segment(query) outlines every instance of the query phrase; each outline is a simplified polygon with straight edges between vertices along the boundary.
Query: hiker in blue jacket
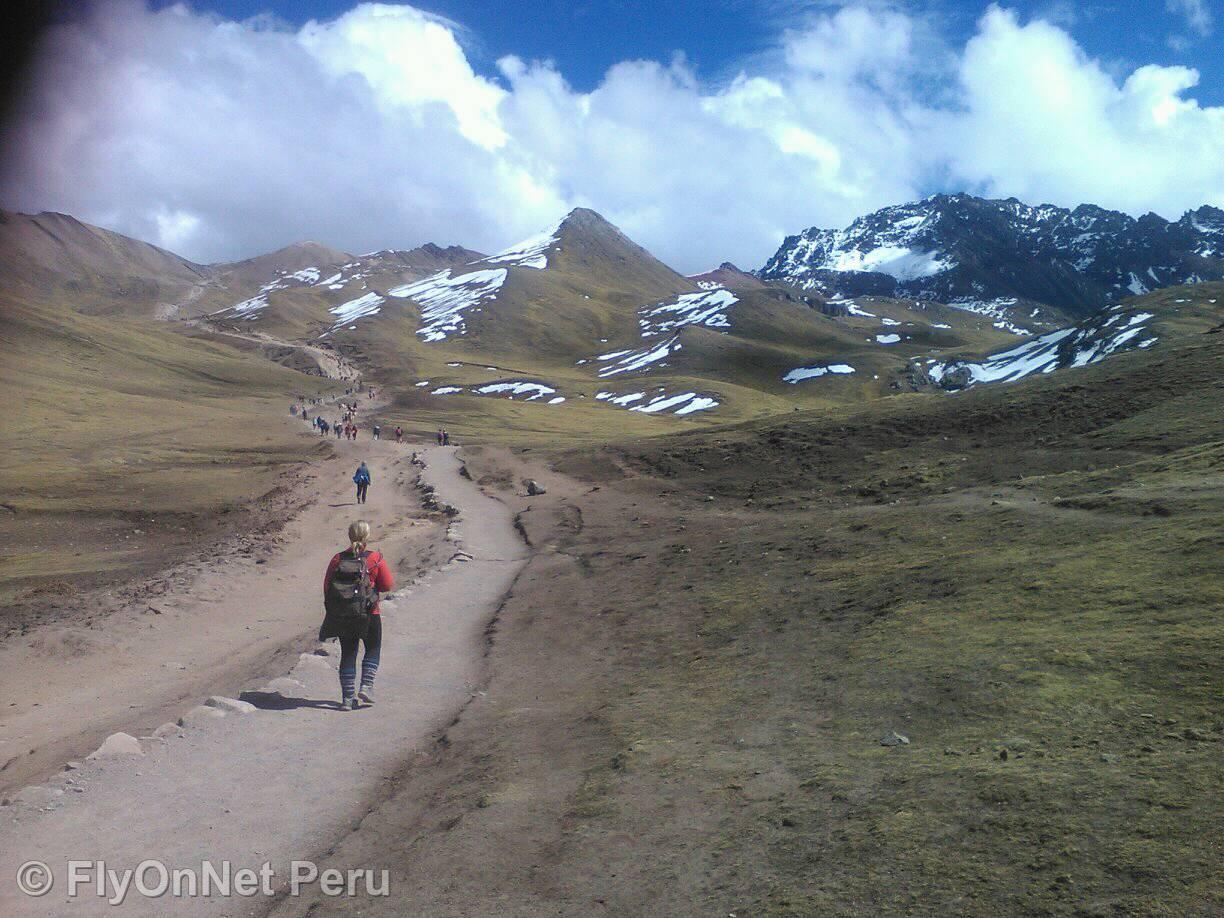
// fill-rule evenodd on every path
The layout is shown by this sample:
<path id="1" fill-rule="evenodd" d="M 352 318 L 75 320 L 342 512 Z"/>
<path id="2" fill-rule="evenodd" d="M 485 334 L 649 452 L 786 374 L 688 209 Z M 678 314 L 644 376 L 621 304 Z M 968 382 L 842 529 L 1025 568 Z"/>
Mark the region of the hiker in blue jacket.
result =
<path id="1" fill-rule="evenodd" d="M 357 489 L 357 499 L 358 503 L 365 503 L 368 488 L 372 480 L 369 470 L 364 460 L 358 468 L 353 478 L 355 484 Z"/>

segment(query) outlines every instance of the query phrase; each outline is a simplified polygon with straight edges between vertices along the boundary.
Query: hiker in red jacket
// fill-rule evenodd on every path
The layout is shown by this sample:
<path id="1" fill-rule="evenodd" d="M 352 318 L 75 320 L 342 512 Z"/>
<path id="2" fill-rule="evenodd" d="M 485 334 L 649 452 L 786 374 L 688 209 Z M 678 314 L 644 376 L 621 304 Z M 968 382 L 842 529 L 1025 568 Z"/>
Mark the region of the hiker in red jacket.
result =
<path id="1" fill-rule="evenodd" d="M 337 637 L 341 646 L 339 677 L 342 695 L 342 707 L 348 711 L 363 705 L 374 705 L 372 687 L 379 667 L 382 638 L 382 623 L 377 595 L 394 589 L 392 572 L 380 552 L 367 550 L 370 533 L 369 522 L 356 520 L 348 528 L 350 547 L 332 557 L 325 575 L 323 588 L 325 599 L 337 569 L 345 559 L 363 558 L 372 591 L 372 606 L 369 611 L 368 623 L 363 634 L 351 627 L 338 627 L 329 614 L 319 632 L 319 641 Z M 357 653 L 359 642 L 365 646 L 361 665 L 360 691 L 357 690 Z"/>

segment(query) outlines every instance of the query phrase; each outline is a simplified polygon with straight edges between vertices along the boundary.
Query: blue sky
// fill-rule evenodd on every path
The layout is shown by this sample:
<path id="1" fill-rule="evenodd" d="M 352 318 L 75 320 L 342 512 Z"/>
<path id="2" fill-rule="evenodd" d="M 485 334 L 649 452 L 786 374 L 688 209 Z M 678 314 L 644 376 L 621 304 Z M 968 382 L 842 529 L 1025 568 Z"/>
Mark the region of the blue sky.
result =
<path id="1" fill-rule="evenodd" d="M 277 0 L 100 0 L 71 6 L 47 39 L 13 142 L 0 147 L 0 206 L 26 211 L 59 210 L 203 261 L 233 260 L 309 238 L 353 252 L 437 242 L 493 252 L 548 226 L 573 207 L 592 207 L 672 266 L 693 274 L 727 260 L 758 268 L 787 236 L 811 226 L 837 228 L 879 208 L 940 192 L 962 192 L 1070 207 L 1087 202 L 1138 216 L 1151 210 L 1171 220 L 1202 204 L 1224 205 L 1224 56 L 1213 54 L 1224 20 L 1205 0 L 1118 0 L 1110 5 L 1047 0 L 881 2 L 542 0 L 519 4 L 478 0 L 420 0 L 419 5 Z"/>
<path id="2" fill-rule="evenodd" d="M 683 51 L 702 79 L 716 81 L 732 76 L 742 61 L 773 49 L 783 29 L 800 26 L 806 17 L 826 11 L 836 3 L 793 0 L 539 0 L 518 3 L 495 0 L 426 0 L 412 5 L 448 18 L 465 28 L 464 43 L 477 70 L 493 77 L 496 59 L 511 53 L 526 59 L 552 59 L 577 91 L 594 89 L 610 66 L 625 59 L 645 58 L 664 62 Z M 1013 0 L 1004 4 L 1027 18 L 1044 17 L 1068 30 L 1088 54 L 1121 73 L 1144 63 L 1178 64 L 1198 69 L 1202 80 L 1193 95 L 1205 104 L 1224 104 L 1224 55 L 1219 50 L 1217 30 L 1224 29 L 1224 12 L 1214 0 L 1200 0 L 1213 22 L 1212 34 L 1203 34 L 1190 24 L 1185 10 L 1172 10 L 1161 0 L 1115 0 L 1099 3 L 1064 0 Z M 238 20 L 269 12 L 293 25 L 340 15 L 355 3 L 340 0 L 198 0 L 192 6 Z M 951 44 L 963 45 L 988 4 L 971 0 L 926 1 L 892 4 L 929 19 Z"/>

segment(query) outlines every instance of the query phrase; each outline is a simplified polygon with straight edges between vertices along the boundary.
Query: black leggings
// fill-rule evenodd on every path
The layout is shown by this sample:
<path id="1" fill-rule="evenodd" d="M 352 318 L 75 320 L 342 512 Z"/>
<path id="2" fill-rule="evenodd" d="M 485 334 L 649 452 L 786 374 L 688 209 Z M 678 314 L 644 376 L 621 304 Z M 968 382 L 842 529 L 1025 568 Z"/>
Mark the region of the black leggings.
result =
<path id="1" fill-rule="evenodd" d="M 359 503 L 364 503 L 366 500 L 367 491 L 369 486 L 368 483 L 357 483 L 357 499 Z"/>
<path id="2" fill-rule="evenodd" d="M 358 643 L 364 644 L 364 652 L 361 669 L 361 684 L 363 688 L 372 686 L 379 667 L 382 637 L 382 626 L 381 615 L 371 615 L 368 629 L 363 639 L 350 635 L 341 635 L 339 639 L 341 647 L 341 658 L 339 668 L 339 674 L 343 695 L 350 698 L 355 692 L 356 684 Z"/>

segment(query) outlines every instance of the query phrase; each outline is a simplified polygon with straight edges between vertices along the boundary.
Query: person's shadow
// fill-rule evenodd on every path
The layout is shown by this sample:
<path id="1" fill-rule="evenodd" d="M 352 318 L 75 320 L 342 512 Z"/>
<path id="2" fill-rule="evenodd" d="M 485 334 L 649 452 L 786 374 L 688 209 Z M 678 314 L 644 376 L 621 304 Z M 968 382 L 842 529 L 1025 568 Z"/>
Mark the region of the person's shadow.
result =
<path id="1" fill-rule="evenodd" d="M 276 692 L 247 691 L 239 694 L 239 700 L 247 702 L 262 710 L 280 711 L 310 708 L 329 710 L 344 710 L 340 701 L 311 699 L 282 695 Z"/>
<path id="2" fill-rule="evenodd" d="M 352 506 L 356 506 L 358 505 L 356 501 L 352 502 L 343 503 L 335 504 L 329 504 L 328 506 L 332 508 L 336 508 Z"/>

